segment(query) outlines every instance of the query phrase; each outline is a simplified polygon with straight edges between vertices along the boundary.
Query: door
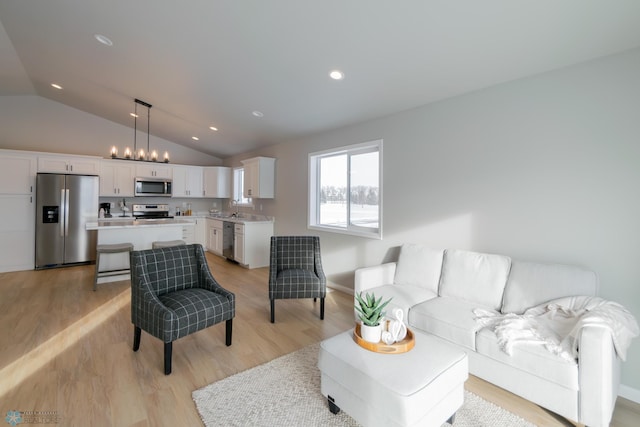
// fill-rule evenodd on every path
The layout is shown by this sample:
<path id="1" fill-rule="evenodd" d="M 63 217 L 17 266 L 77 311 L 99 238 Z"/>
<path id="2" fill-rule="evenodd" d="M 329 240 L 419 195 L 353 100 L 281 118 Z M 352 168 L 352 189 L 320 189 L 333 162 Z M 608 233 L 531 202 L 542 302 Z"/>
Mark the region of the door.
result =
<path id="1" fill-rule="evenodd" d="M 97 220 L 99 182 L 98 176 L 84 176 L 66 175 L 66 184 L 67 206 L 65 210 L 65 234 L 64 263 L 73 263 L 95 261 L 95 252 L 97 240 L 97 231 L 86 231 L 86 223 Z"/>
<path id="2" fill-rule="evenodd" d="M 65 176 L 54 174 L 38 174 L 36 182 L 36 269 L 63 263 L 64 247 L 64 222 L 65 212 L 63 202 L 63 198 L 65 194 Z"/>

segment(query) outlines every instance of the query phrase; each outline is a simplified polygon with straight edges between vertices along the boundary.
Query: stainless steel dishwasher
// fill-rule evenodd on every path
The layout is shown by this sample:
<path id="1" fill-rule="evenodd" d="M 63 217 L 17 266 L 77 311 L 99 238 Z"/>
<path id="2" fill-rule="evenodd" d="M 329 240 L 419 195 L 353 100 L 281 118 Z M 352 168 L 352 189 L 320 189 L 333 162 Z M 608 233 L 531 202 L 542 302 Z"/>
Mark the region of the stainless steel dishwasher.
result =
<path id="1" fill-rule="evenodd" d="M 234 222 L 223 221 L 223 256 L 229 260 L 234 260 Z"/>

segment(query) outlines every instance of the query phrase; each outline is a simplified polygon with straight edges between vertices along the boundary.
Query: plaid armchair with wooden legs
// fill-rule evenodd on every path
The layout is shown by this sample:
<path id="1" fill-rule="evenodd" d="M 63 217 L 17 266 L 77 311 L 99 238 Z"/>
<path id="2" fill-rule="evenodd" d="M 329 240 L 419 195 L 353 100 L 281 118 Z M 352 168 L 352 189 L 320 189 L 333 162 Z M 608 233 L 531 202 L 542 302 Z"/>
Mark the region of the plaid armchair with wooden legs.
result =
<path id="1" fill-rule="evenodd" d="M 230 347 L 232 339 L 232 320 L 235 315 L 235 295 L 220 286 L 210 272 L 202 246 L 198 244 L 138 251 L 131 251 L 130 256 L 131 278 L 131 316 L 134 327 L 134 339 L 133 350 L 138 351 L 140 343 L 141 329 L 164 342 L 164 370 L 166 375 L 171 374 L 172 343 L 178 339 L 218 323 L 226 321 L 226 345 Z"/>
<path id="2" fill-rule="evenodd" d="M 326 294 L 326 279 L 322 266 L 320 248 L 320 240 L 318 236 L 271 236 L 271 244 L 269 282 L 269 293 L 271 313 L 271 323 L 275 323 L 275 299 L 305 298 L 320 298 L 320 318 L 324 320 L 324 301 Z"/>

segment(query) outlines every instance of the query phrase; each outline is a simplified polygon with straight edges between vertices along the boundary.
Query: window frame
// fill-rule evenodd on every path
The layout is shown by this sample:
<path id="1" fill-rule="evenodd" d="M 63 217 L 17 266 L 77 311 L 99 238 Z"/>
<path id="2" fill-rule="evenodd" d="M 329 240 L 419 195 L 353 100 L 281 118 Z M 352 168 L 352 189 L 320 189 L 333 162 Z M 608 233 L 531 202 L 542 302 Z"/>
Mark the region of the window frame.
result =
<path id="1" fill-rule="evenodd" d="M 232 197 L 230 202 L 232 206 L 247 207 L 253 207 L 253 202 L 252 198 L 245 198 L 243 185 L 244 181 L 244 167 L 232 167 Z M 237 174 L 240 170 L 243 176 L 242 183 L 238 184 L 237 179 Z"/>
<path id="2" fill-rule="evenodd" d="M 369 238 L 381 240 L 383 235 L 383 139 L 371 141 L 309 153 L 308 158 L 308 182 L 307 225 L 308 229 Z M 351 184 L 350 173 L 351 167 L 350 156 L 378 151 L 378 227 L 374 229 L 351 224 Z M 320 185 L 320 160 L 323 158 L 347 154 L 347 198 L 346 202 L 347 210 L 347 223 L 346 227 L 333 226 L 320 223 L 321 190 Z"/>

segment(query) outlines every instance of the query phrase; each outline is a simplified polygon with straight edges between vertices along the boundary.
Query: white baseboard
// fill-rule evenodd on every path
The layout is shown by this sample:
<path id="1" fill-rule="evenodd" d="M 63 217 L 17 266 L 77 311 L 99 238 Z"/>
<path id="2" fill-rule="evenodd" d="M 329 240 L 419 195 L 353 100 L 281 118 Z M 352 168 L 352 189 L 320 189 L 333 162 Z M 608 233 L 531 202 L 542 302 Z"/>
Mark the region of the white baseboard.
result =
<path id="1" fill-rule="evenodd" d="M 640 404 L 640 390 L 621 384 L 619 387 L 619 392 L 618 394 L 619 396 L 634 402 Z"/>
<path id="2" fill-rule="evenodd" d="M 354 290 L 352 288 L 348 288 L 338 284 L 331 282 L 327 281 L 327 287 L 333 289 L 349 294 L 353 295 L 354 294 Z"/>

